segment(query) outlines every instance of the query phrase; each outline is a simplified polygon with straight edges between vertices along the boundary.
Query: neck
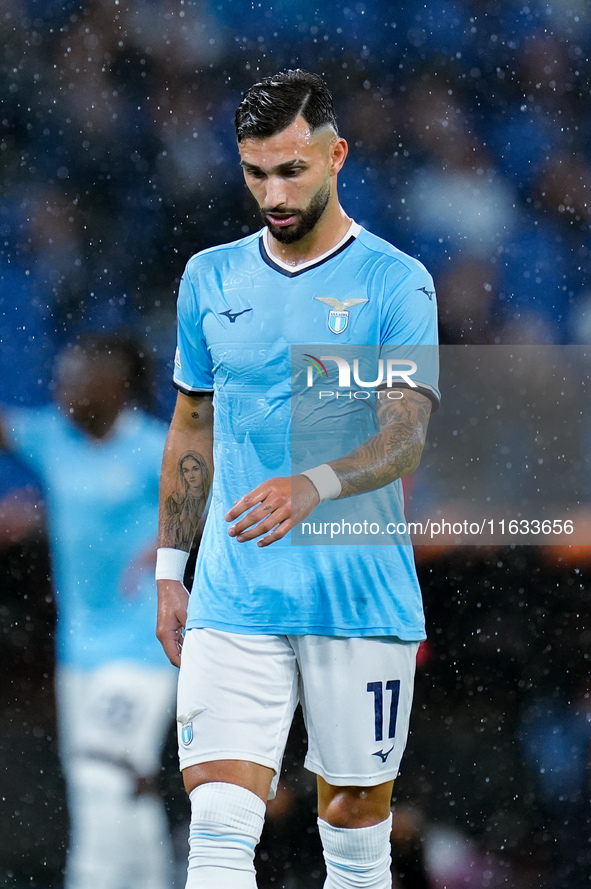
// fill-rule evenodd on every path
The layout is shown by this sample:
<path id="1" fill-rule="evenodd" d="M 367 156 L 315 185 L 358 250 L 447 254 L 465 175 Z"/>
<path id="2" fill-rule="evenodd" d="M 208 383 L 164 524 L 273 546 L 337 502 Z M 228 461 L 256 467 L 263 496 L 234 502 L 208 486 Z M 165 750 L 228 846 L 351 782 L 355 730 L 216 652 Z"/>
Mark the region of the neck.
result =
<path id="1" fill-rule="evenodd" d="M 79 424 L 88 436 L 96 440 L 100 440 L 108 437 L 115 423 L 116 417 L 106 417 L 108 418 L 91 416 L 87 418 L 83 424 Z"/>
<path id="2" fill-rule="evenodd" d="M 296 242 L 289 244 L 284 244 L 276 240 L 269 231 L 268 244 L 271 254 L 286 264 L 296 266 L 310 261 L 328 252 L 342 240 L 351 225 L 352 221 L 346 214 L 336 199 L 328 204 L 325 211 L 312 231 Z"/>
<path id="3" fill-rule="evenodd" d="M 114 426 L 119 415 L 120 411 L 104 410 L 98 410 L 94 412 L 80 412 L 70 416 L 75 425 L 88 437 L 95 440 L 100 440 L 108 437 Z"/>

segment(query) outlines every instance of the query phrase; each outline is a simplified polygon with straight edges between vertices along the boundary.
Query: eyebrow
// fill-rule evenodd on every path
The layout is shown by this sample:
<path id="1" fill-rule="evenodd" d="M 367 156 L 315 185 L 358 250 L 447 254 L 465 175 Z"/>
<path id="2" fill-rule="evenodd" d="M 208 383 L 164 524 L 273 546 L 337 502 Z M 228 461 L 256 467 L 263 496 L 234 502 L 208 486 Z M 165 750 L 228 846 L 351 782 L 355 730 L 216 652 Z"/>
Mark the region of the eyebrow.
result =
<path id="1" fill-rule="evenodd" d="M 270 172 L 274 172 L 281 173 L 297 167 L 304 167 L 308 166 L 307 162 L 301 159 L 295 158 L 294 159 L 287 161 L 272 168 Z M 241 160 L 240 163 L 244 170 L 251 172 L 266 172 L 259 167 L 244 160 Z"/>

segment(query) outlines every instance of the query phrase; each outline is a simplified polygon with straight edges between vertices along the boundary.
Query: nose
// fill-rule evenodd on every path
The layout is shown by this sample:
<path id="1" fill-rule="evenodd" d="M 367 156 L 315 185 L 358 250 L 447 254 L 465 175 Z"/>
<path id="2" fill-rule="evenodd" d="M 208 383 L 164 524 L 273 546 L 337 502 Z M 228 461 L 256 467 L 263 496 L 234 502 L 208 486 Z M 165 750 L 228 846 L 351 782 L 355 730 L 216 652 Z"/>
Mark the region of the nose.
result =
<path id="1" fill-rule="evenodd" d="M 269 209 L 278 208 L 287 204 L 286 190 L 284 180 L 278 176 L 269 176 L 266 182 L 264 206 Z"/>

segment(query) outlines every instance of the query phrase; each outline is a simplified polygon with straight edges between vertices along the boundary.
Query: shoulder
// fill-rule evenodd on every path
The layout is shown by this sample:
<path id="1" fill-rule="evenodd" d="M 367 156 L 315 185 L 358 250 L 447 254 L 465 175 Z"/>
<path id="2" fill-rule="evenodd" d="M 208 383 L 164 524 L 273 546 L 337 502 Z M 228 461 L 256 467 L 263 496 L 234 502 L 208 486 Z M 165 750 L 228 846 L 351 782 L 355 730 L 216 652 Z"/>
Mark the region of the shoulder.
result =
<path id="1" fill-rule="evenodd" d="M 139 437 L 145 445 L 150 442 L 158 446 L 164 443 L 167 433 L 168 428 L 165 422 L 141 409 L 137 408 L 127 408 L 120 415 L 117 424 L 117 433 L 124 437 Z"/>
<path id="2" fill-rule="evenodd" d="M 402 279 L 414 274 L 430 278 L 428 271 L 420 261 L 399 249 L 384 239 L 361 227 L 357 237 L 358 244 L 369 254 L 373 255 L 375 261 L 383 266 L 384 270 Z"/>
<path id="3" fill-rule="evenodd" d="M 32 407 L 2 407 L 2 416 L 4 425 L 10 430 L 19 431 L 34 431 L 36 435 L 38 430 L 48 430 L 52 427 L 61 427 L 65 425 L 65 420 L 62 414 L 53 403 Z"/>
<path id="4" fill-rule="evenodd" d="M 259 256 L 259 248 L 258 244 L 260 233 L 258 231 L 244 238 L 220 245 L 207 248 L 195 254 L 188 260 L 185 270 L 185 274 L 191 275 L 199 275 L 202 271 L 234 264 L 243 261 L 253 253 Z"/>
<path id="5" fill-rule="evenodd" d="M 35 407 L 11 408 L 2 411 L 2 419 L 3 433 L 9 446 L 26 459 L 34 460 L 36 464 L 46 463 L 60 456 L 67 449 L 77 445 L 78 441 L 73 425 L 53 404 Z"/>

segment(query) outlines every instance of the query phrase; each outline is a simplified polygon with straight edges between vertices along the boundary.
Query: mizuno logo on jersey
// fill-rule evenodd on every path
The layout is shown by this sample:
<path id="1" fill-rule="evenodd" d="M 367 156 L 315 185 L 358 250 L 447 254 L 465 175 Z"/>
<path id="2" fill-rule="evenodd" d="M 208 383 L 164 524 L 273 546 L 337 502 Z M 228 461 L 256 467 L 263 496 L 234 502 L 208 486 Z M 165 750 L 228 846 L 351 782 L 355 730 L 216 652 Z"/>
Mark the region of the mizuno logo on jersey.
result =
<path id="1" fill-rule="evenodd" d="M 231 323 L 235 323 L 237 317 L 254 310 L 251 308 L 246 309 L 238 312 L 232 312 L 231 310 L 227 310 L 223 312 L 219 313 L 219 314 L 227 317 Z"/>
<path id="2" fill-rule="evenodd" d="M 388 751 L 384 753 L 383 749 L 380 750 L 373 753 L 372 755 L 380 757 L 382 763 L 385 763 L 388 757 L 393 750 L 394 748 L 394 744 Z"/>
<path id="3" fill-rule="evenodd" d="M 335 334 L 341 334 L 347 329 L 349 321 L 349 309 L 357 305 L 370 301 L 366 298 L 351 298 L 341 301 L 333 297 L 321 297 L 315 296 L 316 300 L 326 304 L 331 307 L 328 318 L 328 325 L 330 330 Z"/>
<path id="4" fill-rule="evenodd" d="M 420 287 L 422 288 L 417 288 L 417 292 L 418 291 L 425 293 L 429 299 L 431 301 L 435 295 L 435 290 L 429 290 L 425 287 Z"/>

